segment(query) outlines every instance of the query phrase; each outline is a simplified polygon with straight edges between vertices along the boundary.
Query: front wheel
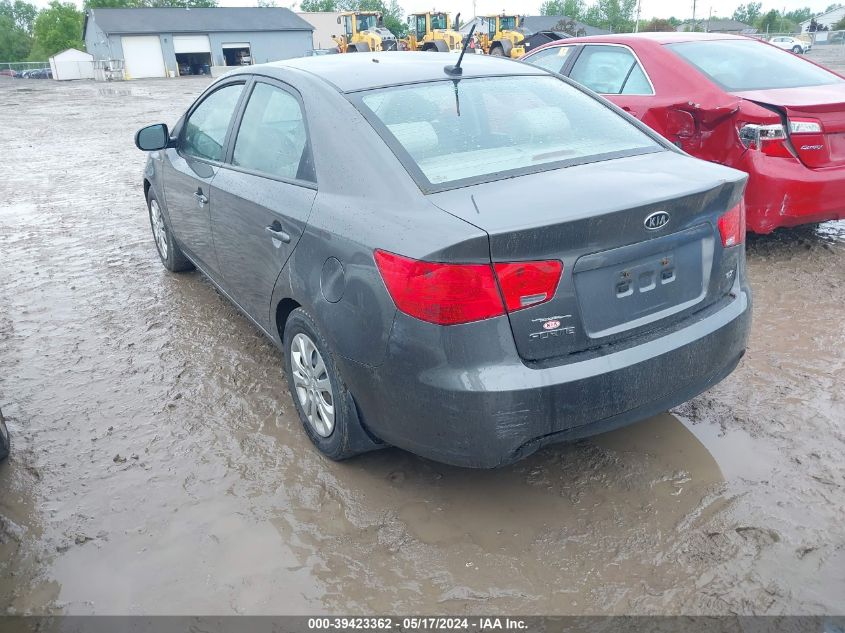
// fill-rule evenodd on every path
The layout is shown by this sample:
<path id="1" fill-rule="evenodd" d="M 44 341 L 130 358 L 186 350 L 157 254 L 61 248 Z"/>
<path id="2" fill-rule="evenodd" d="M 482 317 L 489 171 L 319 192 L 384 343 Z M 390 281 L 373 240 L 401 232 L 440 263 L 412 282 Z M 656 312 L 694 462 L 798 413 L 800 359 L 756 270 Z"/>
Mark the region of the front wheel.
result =
<path id="1" fill-rule="evenodd" d="M 497 46 L 490 49 L 490 55 L 493 56 L 499 56 L 504 57 L 504 52 L 502 47 L 501 46 Z"/>
<path id="2" fill-rule="evenodd" d="M 796 54 L 801 54 L 803 51 L 801 47 L 797 45 L 792 48 L 792 52 Z"/>
<path id="3" fill-rule="evenodd" d="M 285 366 L 289 388 L 299 417 L 307 435 L 317 449 L 332 460 L 340 461 L 383 446 L 363 429 L 357 415 L 356 408 L 336 365 L 328 344 L 311 317 L 303 308 L 297 308 L 289 316 L 284 329 Z"/>
<path id="4" fill-rule="evenodd" d="M 9 455 L 11 442 L 10 440 L 10 436 L 1 411 L 0 412 L 0 460 L 4 459 Z"/>
<path id="5" fill-rule="evenodd" d="M 157 250 L 161 260 L 166 269 L 172 272 L 179 272 L 191 270 L 195 267 L 185 256 L 174 239 L 157 197 L 151 188 L 147 197 L 150 223 Z"/>

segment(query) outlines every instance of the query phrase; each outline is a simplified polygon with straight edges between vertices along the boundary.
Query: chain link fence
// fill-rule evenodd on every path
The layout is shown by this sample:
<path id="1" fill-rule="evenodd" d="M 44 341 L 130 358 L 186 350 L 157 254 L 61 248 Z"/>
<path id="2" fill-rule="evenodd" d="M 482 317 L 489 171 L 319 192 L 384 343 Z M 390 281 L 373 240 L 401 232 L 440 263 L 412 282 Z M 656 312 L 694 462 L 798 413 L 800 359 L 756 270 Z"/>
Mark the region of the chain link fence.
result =
<path id="1" fill-rule="evenodd" d="M 0 62 L 0 77 L 8 77 L 25 78 L 32 74 L 45 74 L 45 79 L 51 66 L 47 60 L 42 62 Z"/>

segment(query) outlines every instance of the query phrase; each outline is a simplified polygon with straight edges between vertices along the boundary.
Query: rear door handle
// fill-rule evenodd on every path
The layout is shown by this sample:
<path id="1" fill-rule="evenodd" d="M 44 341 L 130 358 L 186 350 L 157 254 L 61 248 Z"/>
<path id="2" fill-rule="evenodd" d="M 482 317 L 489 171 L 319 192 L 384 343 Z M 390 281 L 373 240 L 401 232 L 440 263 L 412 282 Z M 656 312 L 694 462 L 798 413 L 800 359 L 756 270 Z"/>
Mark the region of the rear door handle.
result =
<path id="1" fill-rule="evenodd" d="M 278 222 L 275 222 L 271 225 L 266 227 L 265 230 L 272 235 L 273 238 L 278 240 L 284 243 L 288 243 L 292 240 L 290 234 L 284 231 L 281 226 Z"/>
<path id="2" fill-rule="evenodd" d="M 208 198 L 204 194 L 201 188 L 198 188 L 194 195 L 197 200 L 200 207 L 201 207 L 208 203 Z"/>

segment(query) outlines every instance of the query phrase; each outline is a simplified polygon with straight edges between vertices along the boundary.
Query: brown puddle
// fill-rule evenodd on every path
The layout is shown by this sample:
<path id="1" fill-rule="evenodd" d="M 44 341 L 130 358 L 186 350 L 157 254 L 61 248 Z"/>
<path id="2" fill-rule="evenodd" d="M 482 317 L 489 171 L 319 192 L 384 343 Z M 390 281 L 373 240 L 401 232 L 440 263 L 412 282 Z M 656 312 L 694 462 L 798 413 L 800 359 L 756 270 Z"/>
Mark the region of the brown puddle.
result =
<path id="1" fill-rule="evenodd" d="M 132 147 L 133 131 L 161 119 L 171 124 L 204 84 L 174 81 L 140 82 L 98 96 L 85 84 L 40 85 L 25 95 L 28 107 L 5 111 L 10 129 L 30 129 L 35 137 L 9 137 L 4 145 L 10 164 L 25 165 L 0 180 L 0 404 L 13 432 L 13 456 L 0 470 L 0 607 L 11 613 L 183 614 L 274 613 L 838 613 L 845 602 L 845 434 L 845 331 L 841 326 L 845 296 L 845 222 L 748 238 L 749 273 L 754 289 L 754 328 L 746 358 L 730 379 L 675 411 L 574 445 L 550 447 L 511 467 L 495 471 L 468 471 L 440 465 L 391 449 L 337 465 L 318 457 L 299 427 L 274 348 L 197 274 L 166 275 L 155 256 L 139 185 L 143 156 Z"/>

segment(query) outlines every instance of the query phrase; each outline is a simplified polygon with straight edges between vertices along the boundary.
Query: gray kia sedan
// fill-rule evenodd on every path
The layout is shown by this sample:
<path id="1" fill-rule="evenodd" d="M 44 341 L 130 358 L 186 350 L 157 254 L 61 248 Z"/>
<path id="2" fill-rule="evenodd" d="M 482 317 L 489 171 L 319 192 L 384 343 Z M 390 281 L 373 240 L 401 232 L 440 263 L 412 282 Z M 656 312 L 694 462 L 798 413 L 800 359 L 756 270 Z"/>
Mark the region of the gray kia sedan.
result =
<path id="1" fill-rule="evenodd" d="M 744 173 L 690 157 L 608 102 L 568 80 L 527 64 L 484 56 L 466 56 L 458 73 L 453 54 L 397 52 L 305 58 L 239 69 L 212 83 L 171 130 L 161 123 L 138 131 L 135 144 L 150 152 L 143 183 L 155 244 L 168 271 L 200 270 L 284 351 L 286 378 L 305 431 L 320 451 L 336 460 L 390 444 L 448 464 L 495 468 L 527 456 L 543 445 L 597 433 L 651 416 L 697 395 L 730 374 L 744 353 L 751 312 L 745 273 Z"/>

